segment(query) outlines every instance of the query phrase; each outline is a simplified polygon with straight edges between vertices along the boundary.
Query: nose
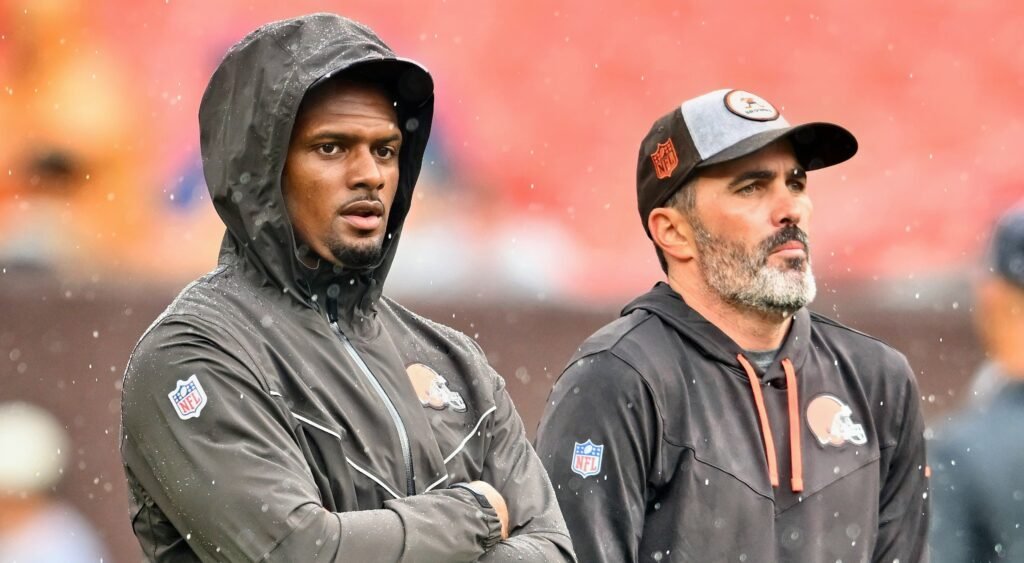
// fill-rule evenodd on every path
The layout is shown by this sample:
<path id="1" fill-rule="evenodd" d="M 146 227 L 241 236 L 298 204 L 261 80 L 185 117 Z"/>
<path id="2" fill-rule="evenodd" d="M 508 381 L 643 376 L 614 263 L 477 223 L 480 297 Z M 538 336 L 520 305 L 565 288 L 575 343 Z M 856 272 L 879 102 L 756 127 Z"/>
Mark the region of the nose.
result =
<path id="1" fill-rule="evenodd" d="M 370 148 L 366 147 L 354 150 L 349 160 L 348 181 L 349 188 L 355 190 L 380 190 L 384 188 L 385 179 L 380 164 L 373 154 Z"/>
<path id="2" fill-rule="evenodd" d="M 797 191 L 790 188 L 786 182 L 781 182 L 775 191 L 776 195 L 773 199 L 772 218 L 773 224 L 777 227 L 796 226 L 808 220 L 811 210 L 811 203 L 808 195 L 803 191 Z"/>

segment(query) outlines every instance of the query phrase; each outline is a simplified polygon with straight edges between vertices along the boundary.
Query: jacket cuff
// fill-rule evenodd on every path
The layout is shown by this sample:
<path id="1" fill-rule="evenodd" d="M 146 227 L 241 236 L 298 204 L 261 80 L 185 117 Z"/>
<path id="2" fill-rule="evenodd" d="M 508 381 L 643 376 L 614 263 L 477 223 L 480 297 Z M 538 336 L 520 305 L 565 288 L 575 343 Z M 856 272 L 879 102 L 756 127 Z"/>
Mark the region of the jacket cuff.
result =
<path id="1" fill-rule="evenodd" d="M 482 507 L 470 492 L 463 489 L 444 489 L 401 499 L 386 501 L 384 507 L 398 514 L 405 530 L 404 547 L 401 562 L 430 563 L 447 563 L 451 561 L 474 561 L 484 554 L 488 546 L 500 541 L 501 527 L 500 520 L 495 509 Z"/>
<path id="2" fill-rule="evenodd" d="M 468 492 L 479 507 L 484 516 L 484 519 L 489 528 L 487 537 L 483 540 L 482 547 L 487 551 L 501 540 L 501 522 L 495 508 L 490 503 L 483 494 L 478 492 L 466 483 L 457 483 L 448 490 Z"/>

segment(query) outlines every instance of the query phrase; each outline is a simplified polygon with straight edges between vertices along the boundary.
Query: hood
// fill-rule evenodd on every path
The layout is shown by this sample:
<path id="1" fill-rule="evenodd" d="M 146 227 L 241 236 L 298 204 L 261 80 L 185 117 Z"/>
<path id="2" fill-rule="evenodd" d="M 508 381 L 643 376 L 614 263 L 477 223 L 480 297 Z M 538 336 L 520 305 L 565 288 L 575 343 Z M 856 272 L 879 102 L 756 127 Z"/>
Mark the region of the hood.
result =
<path id="1" fill-rule="evenodd" d="M 647 311 L 657 316 L 695 346 L 704 357 L 724 365 L 741 377 L 746 378 L 743 367 L 736 358 L 745 351 L 725 333 L 686 304 L 682 297 L 666 283 L 660 281 L 652 290 L 629 303 L 622 311 L 623 316 L 640 309 Z M 777 355 L 777 359 L 789 358 L 798 371 L 807 357 L 810 341 L 810 314 L 806 308 L 801 308 L 793 317 L 792 325 Z M 771 369 L 764 377 L 764 382 L 785 377 L 781 369 Z"/>
<path id="2" fill-rule="evenodd" d="M 433 112 L 433 83 L 428 72 L 415 62 L 401 59 L 366 26 L 333 14 L 315 14 L 263 25 L 231 48 L 212 76 L 201 103 L 199 117 L 204 174 L 215 208 L 227 229 L 221 249 L 220 263 L 236 263 L 262 283 L 268 283 L 308 306 L 322 310 L 317 304 L 337 300 L 337 314 L 344 320 L 371 313 L 381 293 L 409 208 L 430 130 Z M 394 96 L 404 139 L 399 158 L 399 185 L 389 216 L 381 262 L 363 270 L 346 269 L 321 260 L 317 269 L 306 266 L 298 259 L 296 242 L 282 194 L 282 175 L 293 126 L 300 104 L 308 91 L 320 81 L 357 68 L 361 76 L 370 75 Z"/>

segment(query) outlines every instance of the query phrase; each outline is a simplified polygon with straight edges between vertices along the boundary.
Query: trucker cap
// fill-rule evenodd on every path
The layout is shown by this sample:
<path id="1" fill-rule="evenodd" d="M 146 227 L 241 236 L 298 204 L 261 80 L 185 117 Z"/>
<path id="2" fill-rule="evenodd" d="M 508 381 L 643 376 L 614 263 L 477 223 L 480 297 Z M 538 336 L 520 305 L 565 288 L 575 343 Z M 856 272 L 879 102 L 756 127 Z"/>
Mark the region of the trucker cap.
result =
<path id="1" fill-rule="evenodd" d="M 646 232 L 649 212 L 663 205 L 699 169 L 739 158 L 753 153 L 782 138 L 791 140 L 798 162 L 808 171 L 835 165 L 851 158 L 857 151 L 857 141 L 849 131 L 835 124 L 819 122 L 791 126 L 774 106 L 759 96 L 743 90 L 721 89 L 690 99 L 657 120 L 641 143 L 637 172 L 638 208 Z"/>

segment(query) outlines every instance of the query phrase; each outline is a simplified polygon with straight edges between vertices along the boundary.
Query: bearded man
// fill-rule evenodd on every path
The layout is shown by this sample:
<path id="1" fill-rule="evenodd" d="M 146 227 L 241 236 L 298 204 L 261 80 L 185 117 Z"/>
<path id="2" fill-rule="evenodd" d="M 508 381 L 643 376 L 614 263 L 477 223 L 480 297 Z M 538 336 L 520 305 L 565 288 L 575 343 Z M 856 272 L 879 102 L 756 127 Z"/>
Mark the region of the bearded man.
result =
<path id="1" fill-rule="evenodd" d="M 537 437 L 538 452 L 551 478 L 581 562 L 686 561 L 856 561 L 915 562 L 924 560 L 928 510 L 923 423 L 914 375 L 904 356 L 884 343 L 805 309 L 816 295 L 807 235 L 812 209 L 807 172 L 844 162 L 855 154 L 858 142 L 848 130 L 826 122 L 792 126 L 762 97 L 740 90 L 718 90 L 687 101 L 656 121 L 640 147 L 637 183 L 639 210 L 647 235 L 652 239 L 667 279 L 625 307 L 620 317 L 584 341 L 553 389 Z"/>

